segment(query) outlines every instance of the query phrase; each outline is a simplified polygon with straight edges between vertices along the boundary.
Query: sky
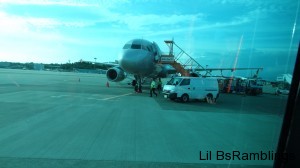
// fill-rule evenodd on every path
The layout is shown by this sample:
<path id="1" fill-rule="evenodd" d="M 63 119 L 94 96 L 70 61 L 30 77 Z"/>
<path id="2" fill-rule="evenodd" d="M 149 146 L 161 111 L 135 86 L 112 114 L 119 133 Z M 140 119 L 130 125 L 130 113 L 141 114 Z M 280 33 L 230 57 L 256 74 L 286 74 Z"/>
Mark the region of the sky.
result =
<path id="1" fill-rule="evenodd" d="M 20 62 L 55 63 L 77 62 L 81 60 L 103 62 L 116 61 L 124 44 L 131 39 L 140 38 L 156 42 L 163 52 L 168 52 L 168 47 L 163 41 L 171 39 L 202 65 L 209 68 L 254 67 L 261 67 L 265 69 L 261 72 L 262 77 L 273 79 L 279 74 L 292 73 L 299 43 L 300 31 L 299 12 L 300 0 L 208 0 L 92 0 L 0 0 L 0 61 Z M 241 75 L 249 75 L 255 72 L 248 71 Z M 175 49 L 175 55 L 180 51 Z"/>

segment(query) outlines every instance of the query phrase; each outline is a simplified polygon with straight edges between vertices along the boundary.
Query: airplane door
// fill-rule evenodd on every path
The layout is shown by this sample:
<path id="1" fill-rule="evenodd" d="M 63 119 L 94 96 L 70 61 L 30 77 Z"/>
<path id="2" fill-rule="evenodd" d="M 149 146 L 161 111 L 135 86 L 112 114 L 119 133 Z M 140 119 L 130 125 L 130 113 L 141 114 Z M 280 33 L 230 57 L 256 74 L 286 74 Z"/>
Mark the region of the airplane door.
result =
<path id="1" fill-rule="evenodd" d="M 160 59 L 161 55 L 161 52 L 158 46 L 154 41 L 153 43 L 153 49 L 154 55 L 154 59 L 156 62 Z"/>

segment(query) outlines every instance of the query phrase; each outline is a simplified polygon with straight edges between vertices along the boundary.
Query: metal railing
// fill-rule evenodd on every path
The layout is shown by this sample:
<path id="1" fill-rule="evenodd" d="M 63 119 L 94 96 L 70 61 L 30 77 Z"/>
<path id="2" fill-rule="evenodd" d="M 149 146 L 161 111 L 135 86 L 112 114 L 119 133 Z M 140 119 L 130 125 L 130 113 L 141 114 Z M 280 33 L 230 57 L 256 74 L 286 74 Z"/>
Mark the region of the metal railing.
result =
<path id="1" fill-rule="evenodd" d="M 174 56 L 174 61 L 180 64 L 186 70 L 196 72 L 202 70 L 202 71 L 206 69 L 186 52 L 173 41 L 175 40 L 165 40 L 165 42 L 168 46 L 170 50 L 168 55 L 170 56 Z M 174 51 L 174 46 L 178 48 L 176 49 L 179 49 L 178 55 L 177 53 L 175 56 Z"/>

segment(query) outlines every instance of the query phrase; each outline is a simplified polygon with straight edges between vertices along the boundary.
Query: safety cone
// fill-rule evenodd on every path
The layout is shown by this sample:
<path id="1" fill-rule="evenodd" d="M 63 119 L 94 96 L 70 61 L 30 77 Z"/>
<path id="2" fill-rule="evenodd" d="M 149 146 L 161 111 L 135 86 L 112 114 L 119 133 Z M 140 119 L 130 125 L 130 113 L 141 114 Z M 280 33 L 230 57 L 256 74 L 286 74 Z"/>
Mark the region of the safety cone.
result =
<path id="1" fill-rule="evenodd" d="M 107 81 L 106 86 L 109 87 L 109 82 L 108 83 Z"/>

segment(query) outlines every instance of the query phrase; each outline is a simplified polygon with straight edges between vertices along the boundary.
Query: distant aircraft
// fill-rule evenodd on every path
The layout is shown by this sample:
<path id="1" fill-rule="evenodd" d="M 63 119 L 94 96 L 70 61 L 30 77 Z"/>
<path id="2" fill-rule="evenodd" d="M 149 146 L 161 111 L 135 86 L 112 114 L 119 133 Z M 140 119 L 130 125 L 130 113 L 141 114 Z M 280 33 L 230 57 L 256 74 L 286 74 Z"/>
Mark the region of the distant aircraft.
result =
<path id="1" fill-rule="evenodd" d="M 117 82 L 121 81 L 125 79 L 128 73 L 133 74 L 135 78 L 138 83 L 138 86 L 141 86 L 142 80 L 145 77 L 153 78 L 162 77 L 166 77 L 168 73 L 168 69 L 167 65 L 159 64 L 158 62 L 161 55 L 161 50 L 155 42 L 151 42 L 143 39 L 134 39 L 127 42 L 124 46 L 121 54 L 119 60 L 119 65 L 112 68 L 108 69 L 106 75 L 108 80 L 113 82 Z"/>

